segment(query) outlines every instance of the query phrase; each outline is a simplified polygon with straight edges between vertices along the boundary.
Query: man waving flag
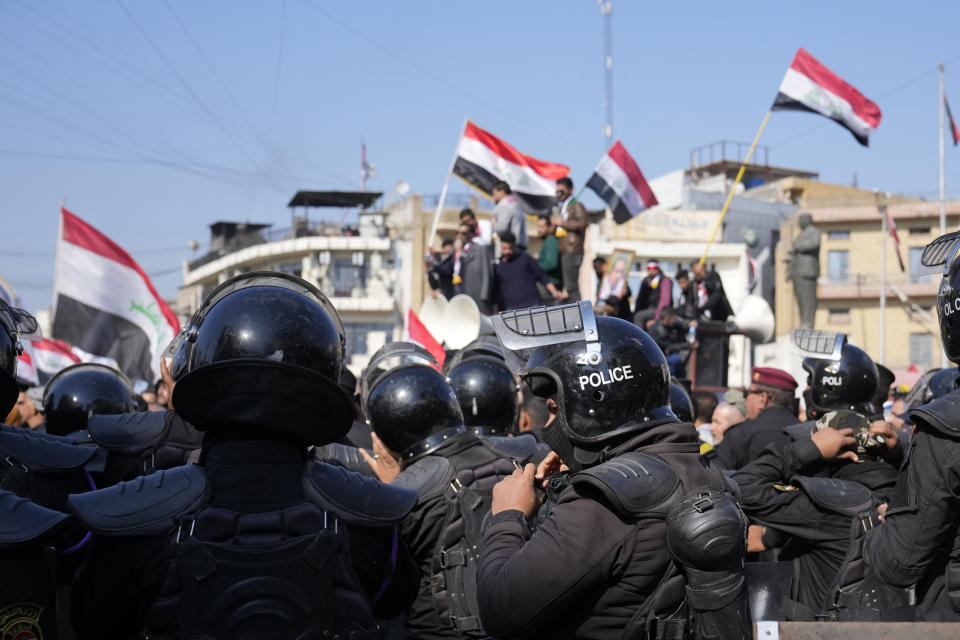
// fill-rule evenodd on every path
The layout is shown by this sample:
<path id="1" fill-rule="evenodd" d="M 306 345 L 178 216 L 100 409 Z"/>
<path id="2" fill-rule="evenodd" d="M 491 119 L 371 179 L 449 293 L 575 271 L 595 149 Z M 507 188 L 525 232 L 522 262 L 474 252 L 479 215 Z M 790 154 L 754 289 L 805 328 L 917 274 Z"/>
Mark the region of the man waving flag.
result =
<path id="1" fill-rule="evenodd" d="M 878 127 L 881 120 L 881 112 L 879 107 L 817 60 L 801 47 L 785 75 L 771 110 L 804 110 L 820 114 L 832 119 L 849 130 L 862 145 L 867 146 L 870 134 Z"/>
<path id="2" fill-rule="evenodd" d="M 57 247 L 54 289 L 53 337 L 67 342 L 93 355 L 113 358 L 128 377 L 152 382 L 160 378 L 159 359 L 163 350 L 179 330 L 179 322 L 169 307 L 157 293 L 146 274 L 125 250 L 79 217 L 62 208 L 61 229 Z"/>

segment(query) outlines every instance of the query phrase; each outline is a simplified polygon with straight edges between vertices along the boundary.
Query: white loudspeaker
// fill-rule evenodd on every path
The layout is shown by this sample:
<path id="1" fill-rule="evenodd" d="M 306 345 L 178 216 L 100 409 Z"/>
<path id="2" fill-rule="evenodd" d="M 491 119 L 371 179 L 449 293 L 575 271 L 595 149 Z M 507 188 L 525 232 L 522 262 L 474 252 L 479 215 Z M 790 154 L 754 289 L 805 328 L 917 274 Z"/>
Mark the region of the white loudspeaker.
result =
<path id="1" fill-rule="evenodd" d="M 736 310 L 735 318 L 731 318 L 738 328 L 746 332 L 751 340 L 756 343 L 766 343 L 773 338 L 775 330 L 775 318 L 770 306 L 765 299 L 760 296 L 750 294 L 743 299 Z"/>
<path id="2" fill-rule="evenodd" d="M 460 349 L 477 338 L 483 325 L 483 315 L 472 298 L 464 294 L 460 294 L 453 297 L 448 303 L 442 320 L 443 330 L 442 334 L 444 343 L 448 349 Z"/>
<path id="3" fill-rule="evenodd" d="M 434 297 L 427 297 L 421 305 L 418 315 L 420 320 L 426 328 L 438 342 L 443 343 L 444 339 L 444 316 L 448 306 L 448 301 L 441 294 Z"/>

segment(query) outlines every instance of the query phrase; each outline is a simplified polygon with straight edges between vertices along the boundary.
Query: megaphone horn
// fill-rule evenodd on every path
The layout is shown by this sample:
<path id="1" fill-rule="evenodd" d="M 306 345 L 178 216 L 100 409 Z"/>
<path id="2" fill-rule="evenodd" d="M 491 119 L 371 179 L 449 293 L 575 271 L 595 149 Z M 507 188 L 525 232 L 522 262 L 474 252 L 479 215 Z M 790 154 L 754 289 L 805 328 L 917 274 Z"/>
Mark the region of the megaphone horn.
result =
<path id="1" fill-rule="evenodd" d="M 478 306 L 472 298 L 465 294 L 461 294 L 453 297 L 449 302 L 443 317 L 444 341 L 448 349 L 461 349 L 478 337 L 485 325 L 492 332 L 492 326 L 488 318 L 480 313 Z"/>

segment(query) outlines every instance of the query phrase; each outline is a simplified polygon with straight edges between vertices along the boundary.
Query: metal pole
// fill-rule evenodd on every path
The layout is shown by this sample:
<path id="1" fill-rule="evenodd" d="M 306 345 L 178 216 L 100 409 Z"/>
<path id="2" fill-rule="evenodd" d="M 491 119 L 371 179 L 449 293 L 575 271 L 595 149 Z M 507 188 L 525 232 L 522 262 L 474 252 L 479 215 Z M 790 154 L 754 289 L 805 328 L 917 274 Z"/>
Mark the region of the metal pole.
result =
<path id="1" fill-rule="evenodd" d="M 878 209 L 881 216 L 881 255 L 880 278 L 880 320 L 879 324 L 880 330 L 879 362 L 882 363 L 886 362 L 885 356 L 886 334 L 886 281 L 887 259 L 887 237 L 886 208 L 886 198 L 882 195 L 877 195 L 881 201 Z"/>
<path id="2" fill-rule="evenodd" d="M 938 142 L 939 160 L 939 223 L 941 236 L 946 233 L 946 212 L 945 201 L 946 197 L 945 174 L 945 106 L 944 83 L 944 66 L 942 62 L 938 64 L 939 70 L 938 112 L 939 116 L 939 138 Z M 941 367 L 946 368 L 950 364 L 941 343 Z"/>
<path id="3" fill-rule="evenodd" d="M 612 71 L 613 64 L 612 51 L 612 5 L 611 0 L 598 0 L 603 20 L 604 75 L 604 101 L 603 105 L 605 117 L 604 136 L 605 149 L 609 149 L 612 145 L 613 139 L 612 110 L 612 86 L 613 82 Z"/>

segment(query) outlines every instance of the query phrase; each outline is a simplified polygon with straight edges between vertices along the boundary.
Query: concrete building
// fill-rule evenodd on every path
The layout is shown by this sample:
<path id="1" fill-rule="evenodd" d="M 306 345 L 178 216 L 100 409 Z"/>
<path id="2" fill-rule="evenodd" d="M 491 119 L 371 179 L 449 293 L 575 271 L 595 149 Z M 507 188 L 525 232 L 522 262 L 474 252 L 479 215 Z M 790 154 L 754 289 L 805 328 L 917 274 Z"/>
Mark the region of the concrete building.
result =
<path id="1" fill-rule="evenodd" d="M 875 194 L 869 192 L 872 202 L 861 194 L 847 193 L 846 200 L 861 203 L 854 206 L 803 207 L 798 211 L 810 213 L 822 234 L 820 257 L 821 274 L 818 283 L 819 302 L 814 328 L 847 333 L 851 342 L 863 348 L 876 359 L 892 369 L 906 369 L 912 365 L 922 370 L 941 365 L 941 345 L 935 306 L 941 272 L 922 267 L 919 262 L 922 249 L 939 235 L 939 203 L 889 198 L 888 210 L 896 225 L 901 245 L 904 270 L 899 265 L 893 240 L 881 234 L 881 218 Z M 784 336 L 800 322 L 791 284 L 785 279 L 786 263 L 793 239 L 798 233 L 795 216 L 781 226 L 781 243 L 776 253 L 777 275 L 776 319 L 778 336 Z M 947 202 L 947 229 L 960 227 L 960 202 Z M 883 317 L 880 310 L 882 253 L 886 250 L 886 309 Z M 881 331 L 881 317 L 885 318 L 885 340 Z"/>

